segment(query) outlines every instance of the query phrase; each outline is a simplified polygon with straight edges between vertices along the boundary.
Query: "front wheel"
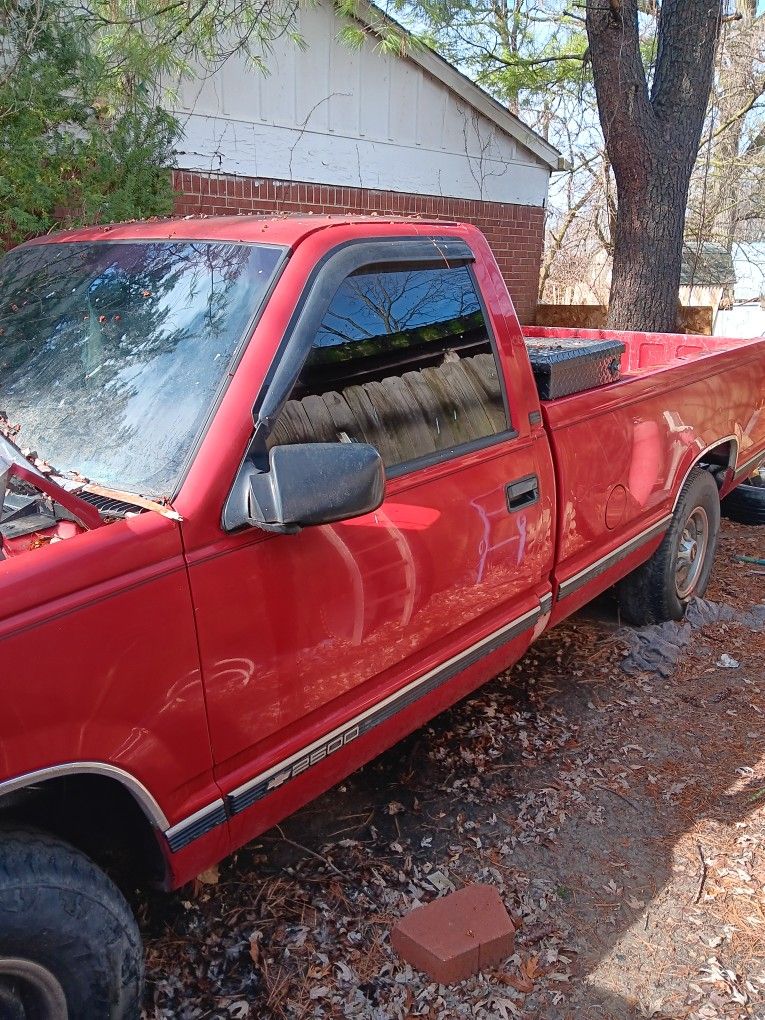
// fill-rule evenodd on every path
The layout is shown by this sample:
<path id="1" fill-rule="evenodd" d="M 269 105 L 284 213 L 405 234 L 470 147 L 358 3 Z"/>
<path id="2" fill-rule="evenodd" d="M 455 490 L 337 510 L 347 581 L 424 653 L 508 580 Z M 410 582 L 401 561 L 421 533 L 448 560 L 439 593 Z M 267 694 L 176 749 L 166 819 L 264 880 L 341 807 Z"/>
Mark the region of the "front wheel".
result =
<path id="1" fill-rule="evenodd" d="M 35 829 L 15 828 L 0 829 L 0 1018 L 10 1020 L 138 1020 L 143 970 L 141 941 L 135 918 L 120 891 L 90 859 L 69 845 Z"/>
<path id="2" fill-rule="evenodd" d="M 712 569 L 720 524 L 720 503 L 718 490 L 713 476 L 701 467 L 692 471 L 683 487 L 669 528 L 660 546 L 649 560 L 617 584 L 616 592 L 622 616 L 628 623 L 639 626 L 682 619 L 690 599 L 704 595 Z"/>

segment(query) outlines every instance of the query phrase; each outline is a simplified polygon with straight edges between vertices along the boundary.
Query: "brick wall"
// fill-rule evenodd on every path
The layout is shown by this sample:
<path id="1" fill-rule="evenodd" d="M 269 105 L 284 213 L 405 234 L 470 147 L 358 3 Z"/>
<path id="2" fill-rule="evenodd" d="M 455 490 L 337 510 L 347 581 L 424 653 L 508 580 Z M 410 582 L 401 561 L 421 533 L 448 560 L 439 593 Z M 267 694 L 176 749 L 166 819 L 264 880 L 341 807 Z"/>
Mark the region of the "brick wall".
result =
<path id="1" fill-rule="evenodd" d="M 544 230 L 544 210 L 538 207 L 342 187 L 175 171 L 173 181 L 175 190 L 180 193 L 175 205 L 178 215 L 199 214 L 228 214 L 280 212 L 363 213 L 375 212 L 399 215 L 417 215 L 472 222 L 482 230 L 488 239 L 512 296 L 520 319 L 527 324 L 534 321 Z"/>

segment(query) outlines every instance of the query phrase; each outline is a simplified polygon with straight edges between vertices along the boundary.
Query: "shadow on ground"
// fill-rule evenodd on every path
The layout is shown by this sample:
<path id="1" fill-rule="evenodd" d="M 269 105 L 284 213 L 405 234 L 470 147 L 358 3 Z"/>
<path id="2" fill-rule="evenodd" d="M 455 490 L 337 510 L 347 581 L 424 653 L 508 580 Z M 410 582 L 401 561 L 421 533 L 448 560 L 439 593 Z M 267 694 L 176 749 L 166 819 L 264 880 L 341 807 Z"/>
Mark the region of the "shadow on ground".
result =
<path id="1" fill-rule="evenodd" d="M 764 638 L 732 622 L 699 629 L 668 681 L 650 674 L 626 676 L 620 666 L 624 651 L 613 604 L 607 597 L 542 639 L 519 664 L 222 865 L 219 882 L 144 903 L 142 913 L 148 948 L 147 1017 L 417 1017 L 481 1017 L 596 1018 L 764 1016 L 765 830 L 762 823 L 765 650 Z M 517 952 L 504 968 L 449 989 L 435 987 L 400 964 L 386 941 L 389 926 L 402 912 L 448 889 L 475 880 L 495 883 L 518 922 Z M 742 581 L 729 554 L 751 540 L 747 531 L 727 526 L 722 568 L 710 594 L 747 608 L 765 597 L 765 579 Z M 718 665 L 724 652 L 740 664 L 729 669 Z"/>

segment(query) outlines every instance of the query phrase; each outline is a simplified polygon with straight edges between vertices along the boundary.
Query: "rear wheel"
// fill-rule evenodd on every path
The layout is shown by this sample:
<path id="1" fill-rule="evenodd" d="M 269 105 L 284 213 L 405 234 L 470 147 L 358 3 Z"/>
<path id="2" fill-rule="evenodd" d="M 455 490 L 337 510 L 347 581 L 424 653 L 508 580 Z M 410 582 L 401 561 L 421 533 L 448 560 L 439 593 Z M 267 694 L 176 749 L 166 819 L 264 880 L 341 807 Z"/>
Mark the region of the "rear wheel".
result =
<path id="1" fill-rule="evenodd" d="M 616 590 L 622 616 L 629 623 L 639 626 L 682 619 L 690 599 L 704 594 L 712 569 L 720 522 L 720 500 L 715 480 L 709 472 L 697 467 L 690 474 L 682 490 L 669 528 L 660 546 L 648 561 L 618 583 Z"/>
<path id="2" fill-rule="evenodd" d="M 34 830 L 16 827 L 0 830 L 0 1020 L 135 1020 L 139 1015 L 143 967 L 140 936 L 130 908 L 110 879 L 87 857 L 64 842 Z"/>

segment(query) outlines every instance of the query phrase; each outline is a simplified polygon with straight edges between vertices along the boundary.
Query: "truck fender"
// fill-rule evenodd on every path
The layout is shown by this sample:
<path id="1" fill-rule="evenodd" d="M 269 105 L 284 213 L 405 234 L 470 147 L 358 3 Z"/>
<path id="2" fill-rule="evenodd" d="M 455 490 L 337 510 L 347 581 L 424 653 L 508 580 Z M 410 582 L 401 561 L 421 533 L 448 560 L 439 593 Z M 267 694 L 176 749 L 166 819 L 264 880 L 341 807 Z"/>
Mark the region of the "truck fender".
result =
<path id="1" fill-rule="evenodd" d="M 706 446 L 700 451 L 696 450 L 689 459 L 684 459 L 675 477 L 672 492 L 672 512 L 674 512 L 685 484 L 693 469 L 701 463 L 709 459 L 709 455 L 717 450 L 717 457 L 714 462 L 725 468 L 723 479 L 717 479 L 723 493 L 728 489 L 734 472 L 739 450 L 738 440 L 734 435 L 729 435 Z M 724 447 L 728 447 L 727 463 L 720 461 L 719 457 Z"/>
<path id="2" fill-rule="evenodd" d="M 169 822 L 158 802 L 144 785 L 130 773 L 116 766 L 107 763 L 92 761 L 75 761 L 51 766 L 23 774 L 0 783 L 0 800 L 10 794 L 52 779 L 70 777 L 78 775 L 100 775 L 117 781 L 128 790 L 153 826 L 163 832 L 169 828 Z"/>

